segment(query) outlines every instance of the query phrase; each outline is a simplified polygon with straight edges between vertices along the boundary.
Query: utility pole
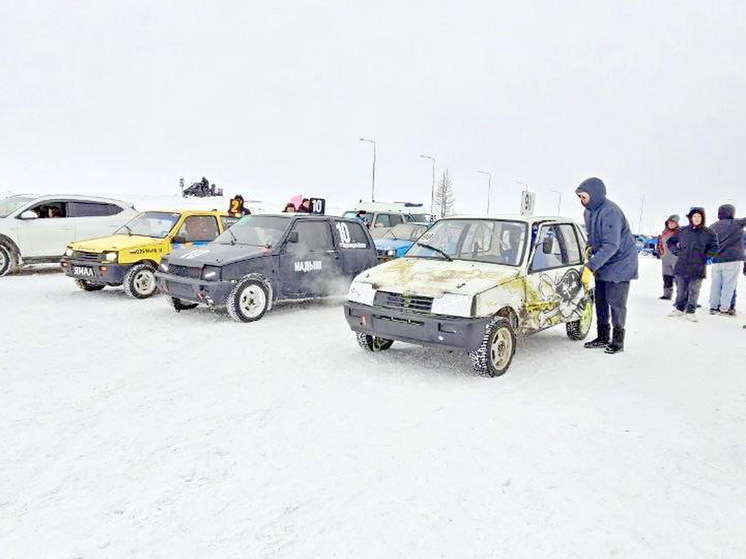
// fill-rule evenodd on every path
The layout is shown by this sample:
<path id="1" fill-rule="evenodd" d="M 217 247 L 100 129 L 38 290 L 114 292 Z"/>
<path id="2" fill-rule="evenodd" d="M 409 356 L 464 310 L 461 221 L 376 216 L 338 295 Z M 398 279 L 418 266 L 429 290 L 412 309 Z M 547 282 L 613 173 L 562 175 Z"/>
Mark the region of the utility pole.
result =
<path id="1" fill-rule="evenodd" d="M 482 170 L 476 172 L 483 174 L 484 174 L 488 176 L 488 184 L 487 205 L 487 215 L 489 215 L 490 209 L 491 186 L 491 173 L 486 171 L 480 171 Z"/>
<path id="2" fill-rule="evenodd" d="M 643 193 L 642 199 L 639 218 L 637 235 L 638 234 L 643 234 L 642 231 L 642 224 L 644 208 L 645 200 L 645 196 Z"/>
<path id="3" fill-rule="evenodd" d="M 435 167 L 436 161 L 435 157 L 427 155 L 420 155 L 420 157 L 431 160 L 432 164 L 432 174 L 431 197 L 431 203 L 430 212 L 431 216 L 434 215 L 434 210 L 435 188 Z"/>
<path id="4" fill-rule="evenodd" d="M 376 159 L 376 142 L 373 140 L 364 138 L 360 138 L 360 141 L 368 142 L 373 145 L 373 152 L 372 175 L 372 181 L 371 198 L 371 202 L 375 202 L 375 181 Z"/>
<path id="5" fill-rule="evenodd" d="M 558 204 L 557 215 L 561 217 L 561 206 L 562 196 L 562 192 L 558 190 L 552 190 L 553 193 L 557 193 L 558 195 Z"/>

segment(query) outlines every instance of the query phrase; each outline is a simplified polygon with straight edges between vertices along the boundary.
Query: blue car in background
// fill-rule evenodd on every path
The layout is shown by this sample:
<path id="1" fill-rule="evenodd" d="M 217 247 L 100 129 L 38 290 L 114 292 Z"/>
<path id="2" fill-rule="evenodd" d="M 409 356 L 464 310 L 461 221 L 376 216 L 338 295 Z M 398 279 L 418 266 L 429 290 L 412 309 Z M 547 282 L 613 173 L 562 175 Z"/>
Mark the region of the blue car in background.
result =
<path id="1" fill-rule="evenodd" d="M 409 223 L 402 223 L 393 227 L 381 238 L 375 239 L 375 243 L 379 262 L 383 262 L 403 256 L 419 237 L 430 227 L 431 223 L 419 223 L 411 222 Z"/>

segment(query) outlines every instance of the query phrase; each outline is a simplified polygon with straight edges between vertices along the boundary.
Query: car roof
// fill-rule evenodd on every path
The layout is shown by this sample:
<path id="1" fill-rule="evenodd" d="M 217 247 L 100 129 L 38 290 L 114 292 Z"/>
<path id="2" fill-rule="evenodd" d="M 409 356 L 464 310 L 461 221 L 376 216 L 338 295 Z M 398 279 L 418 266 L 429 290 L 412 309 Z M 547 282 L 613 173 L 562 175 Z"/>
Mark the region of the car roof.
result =
<path id="1" fill-rule="evenodd" d="M 113 203 L 127 207 L 133 207 L 133 204 L 118 199 L 106 197 L 75 194 L 48 194 L 42 195 L 27 193 L 14 194 L 13 197 L 23 197 L 41 201 L 48 200 L 57 200 L 61 199 L 65 200 L 82 201 L 109 203 Z"/>
<path id="2" fill-rule="evenodd" d="M 498 215 L 458 215 L 448 216 L 444 218 L 440 218 L 438 221 L 452 219 L 471 219 L 488 220 L 515 221 L 524 222 L 530 224 L 550 221 L 568 223 L 577 223 L 575 219 L 567 217 L 557 216 L 523 216 L 515 214 L 502 214 Z"/>
<path id="3" fill-rule="evenodd" d="M 216 210 L 180 209 L 155 209 L 151 210 L 146 210 L 139 213 L 177 213 L 183 215 L 215 215 L 229 217 L 231 213 L 224 211 Z"/>

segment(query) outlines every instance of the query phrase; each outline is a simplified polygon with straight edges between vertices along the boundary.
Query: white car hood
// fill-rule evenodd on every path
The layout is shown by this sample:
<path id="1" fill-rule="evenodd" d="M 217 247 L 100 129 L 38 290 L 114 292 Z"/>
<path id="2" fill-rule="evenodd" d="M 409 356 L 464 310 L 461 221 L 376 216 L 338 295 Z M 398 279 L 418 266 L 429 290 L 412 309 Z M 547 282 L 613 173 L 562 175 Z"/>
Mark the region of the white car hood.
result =
<path id="1" fill-rule="evenodd" d="M 520 268 L 501 265 L 459 260 L 449 261 L 432 258 L 399 258 L 377 266 L 360 274 L 355 281 L 371 283 L 374 289 L 409 295 L 417 295 L 437 298 L 446 293 L 468 295 L 475 295 L 520 276 Z"/>

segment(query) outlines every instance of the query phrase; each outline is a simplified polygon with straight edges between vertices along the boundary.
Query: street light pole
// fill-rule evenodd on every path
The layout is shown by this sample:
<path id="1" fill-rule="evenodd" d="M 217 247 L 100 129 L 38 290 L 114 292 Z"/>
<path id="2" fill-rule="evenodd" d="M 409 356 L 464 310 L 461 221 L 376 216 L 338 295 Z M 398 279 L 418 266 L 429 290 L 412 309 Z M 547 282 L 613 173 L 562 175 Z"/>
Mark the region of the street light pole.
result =
<path id="1" fill-rule="evenodd" d="M 434 214 L 435 186 L 435 167 L 436 161 L 435 157 L 426 155 L 420 155 L 419 157 L 431 160 L 432 164 L 432 174 L 431 197 L 431 202 L 430 213 L 432 217 Z"/>
<path id="2" fill-rule="evenodd" d="M 371 201 L 375 203 L 375 181 L 376 159 L 376 142 L 373 140 L 364 138 L 360 138 L 360 141 L 368 142 L 373 145 L 373 153 L 372 176 L 372 180 Z"/>
<path id="3" fill-rule="evenodd" d="M 561 206 L 562 196 L 562 192 L 558 190 L 552 190 L 553 193 L 557 193 L 558 195 L 558 206 L 557 215 L 561 217 Z"/>
<path id="4" fill-rule="evenodd" d="M 487 206 L 487 215 L 489 215 L 490 209 L 491 186 L 491 173 L 486 171 L 480 171 L 482 170 L 476 172 L 483 174 L 484 174 L 488 176 L 488 185 Z"/>

